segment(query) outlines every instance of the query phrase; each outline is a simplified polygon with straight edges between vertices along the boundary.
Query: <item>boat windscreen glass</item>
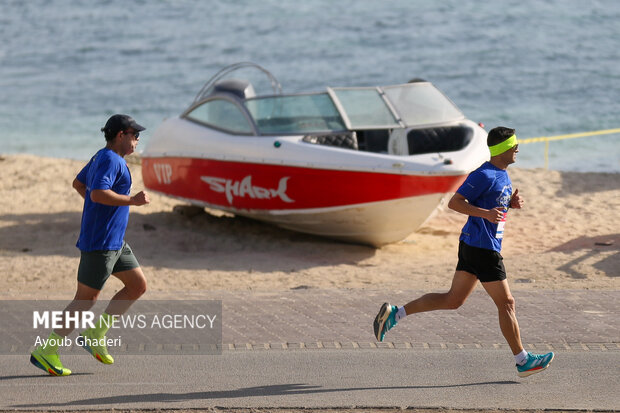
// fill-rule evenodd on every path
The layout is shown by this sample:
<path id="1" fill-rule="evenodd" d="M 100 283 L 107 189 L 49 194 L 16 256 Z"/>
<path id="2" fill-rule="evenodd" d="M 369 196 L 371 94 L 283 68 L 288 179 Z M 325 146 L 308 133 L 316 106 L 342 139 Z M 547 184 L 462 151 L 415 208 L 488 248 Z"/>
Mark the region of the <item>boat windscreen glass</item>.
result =
<path id="1" fill-rule="evenodd" d="M 394 116 L 386 104 L 376 87 L 371 88 L 332 88 L 335 94 L 350 122 L 351 129 L 379 129 L 400 127 Z"/>
<path id="2" fill-rule="evenodd" d="M 235 104 L 227 100 L 221 99 L 213 99 L 202 104 L 196 107 L 186 115 L 187 118 L 201 123 L 219 128 L 229 132 L 241 134 L 254 134 L 249 120 L 244 115 L 241 108 Z"/>
<path id="3" fill-rule="evenodd" d="M 253 118 L 261 135 L 278 134 L 302 134 L 318 132 L 341 131 L 346 130 L 344 123 L 332 100 L 327 93 L 315 94 L 263 97 L 247 99 L 245 105 Z"/>
<path id="4" fill-rule="evenodd" d="M 441 123 L 463 119 L 464 115 L 447 97 L 430 83 L 426 82 L 420 82 L 394 86 L 383 87 L 384 92 L 401 117 L 402 120 L 407 127 L 430 124 Z"/>

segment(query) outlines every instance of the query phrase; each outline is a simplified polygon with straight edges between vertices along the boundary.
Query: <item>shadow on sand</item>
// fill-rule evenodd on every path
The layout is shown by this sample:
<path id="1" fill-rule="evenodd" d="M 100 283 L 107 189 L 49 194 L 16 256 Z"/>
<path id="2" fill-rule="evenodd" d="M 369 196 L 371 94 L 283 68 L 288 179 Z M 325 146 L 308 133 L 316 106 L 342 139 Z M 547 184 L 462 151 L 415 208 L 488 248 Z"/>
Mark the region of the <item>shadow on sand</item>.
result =
<path id="1" fill-rule="evenodd" d="M 233 271 L 266 271 L 291 270 L 291 264 L 287 262 L 287 257 L 294 257 L 296 269 L 343 264 L 354 264 L 375 255 L 375 249 L 367 246 L 344 243 L 316 236 L 291 231 L 243 217 L 217 216 L 204 212 L 191 216 L 172 211 L 151 213 L 131 213 L 125 239 L 132 246 L 142 265 L 179 269 L 206 269 Z M 8 214 L 0 216 L 0 220 L 9 224 L 0 227 L 0 254 L 17 255 L 21 254 L 33 256 L 60 255 L 78 258 L 80 253 L 75 246 L 79 233 L 81 212 L 64 212 L 45 214 Z M 255 259 L 235 259 L 241 255 Z"/>
<path id="2" fill-rule="evenodd" d="M 588 279 L 586 272 L 579 270 L 580 266 L 588 262 L 590 266 L 605 274 L 608 277 L 620 277 L 620 233 L 607 235 L 591 237 L 583 236 L 575 238 L 550 250 L 552 252 L 572 253 L 578 252 L 579 256 L 557 268 L 568 274 L 574 279 Z M 609 252 L 616 252 L 612 254 L 606 254 Z"/>

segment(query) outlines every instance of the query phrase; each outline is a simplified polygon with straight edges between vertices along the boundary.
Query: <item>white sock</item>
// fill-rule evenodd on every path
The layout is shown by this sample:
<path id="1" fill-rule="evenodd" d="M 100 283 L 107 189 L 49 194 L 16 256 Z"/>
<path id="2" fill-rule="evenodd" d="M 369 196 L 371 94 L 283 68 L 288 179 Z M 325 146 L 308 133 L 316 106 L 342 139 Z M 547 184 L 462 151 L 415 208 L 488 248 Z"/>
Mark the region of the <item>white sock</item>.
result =
<path id="1" fill-rule="evenodd" d="M 514 356 L 515 358 L 516 363 L 519 365 L 524 365 L 528 359 L 528 353 L 526 350 L 522 350 L 522 351 Z"/>
<path id="2" fill-rule="evenodd" d="M 407 316 L 406 312 L 405 311 L 404 306 L 400 306 L 402 307 L 398 307 L 398 310 L 395 316 L 396 321 L 399 321 L 403 318 Z"/>

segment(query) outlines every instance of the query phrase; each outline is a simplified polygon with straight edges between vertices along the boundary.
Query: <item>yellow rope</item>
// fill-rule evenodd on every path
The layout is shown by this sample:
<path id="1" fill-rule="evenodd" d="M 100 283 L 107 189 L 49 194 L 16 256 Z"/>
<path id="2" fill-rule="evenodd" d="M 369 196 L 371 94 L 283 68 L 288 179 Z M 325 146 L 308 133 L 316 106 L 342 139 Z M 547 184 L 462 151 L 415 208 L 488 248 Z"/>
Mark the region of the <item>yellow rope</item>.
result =
<path id="1" fill-rule="evenodd" d="M 519 140 L 519 144 L 526 144 L 540 142 L 545 142 L 545 149 L 544 154 L 545 168 L 548 169 L 549 163 L 549 142 L 553 141 L 576 138 L 595 136 L 601 135 L 612 134 L 620 133 L 620 128 L 615 129 L 611 129 L 586 132 L 570 134 L 561 135 L 546 137 L 539 137 Z"/>
<path id="2" fill-rule="evenodd" d="M 519 144 L 525 144 L 539 142 L 545 142 L 559 140 L 584 137 L 592 136 L 609 134 L 620 133 L 620 128 L 617 129 L 611 129 L 594 131 L 562 135 L 553 136 L 547 137 L 539 137 L 519 140 Z"/>

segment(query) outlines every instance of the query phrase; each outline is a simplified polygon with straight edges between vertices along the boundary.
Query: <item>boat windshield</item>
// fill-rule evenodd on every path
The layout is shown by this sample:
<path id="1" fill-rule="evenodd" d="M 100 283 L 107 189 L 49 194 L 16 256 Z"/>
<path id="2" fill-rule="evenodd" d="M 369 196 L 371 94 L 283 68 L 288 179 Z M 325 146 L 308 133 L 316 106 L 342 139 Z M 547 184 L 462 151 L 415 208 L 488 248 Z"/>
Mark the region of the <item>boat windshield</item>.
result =
<path id="1" fill-rule="evenodd" d="M 348 120 L 352 129 L 379 129 L 400 127 L 392 112 L 389 108 L 376 87 L 366 87 L 364 88 L 334 88 L 332 89 Z"/>
<path id="2" fill-rule="evenodd" d="M 259 97 L 245 100 L 245 105 L 253 118 L 261 135 L 278 134 L 303 134 L 346 130 L 343 120 L 327 92 L 318 94 L 309 94 L 282 96 Z"/>
<path id="3" fill-rule="evenodd" d="M 403 122 L 407 127 L 448 122 L 463 119 L 464 115 L 447 97 L 430 83 L 426 82 L 419 82 L 400 85 L 383 87 L 385 94 L 400 116 Z"/>

